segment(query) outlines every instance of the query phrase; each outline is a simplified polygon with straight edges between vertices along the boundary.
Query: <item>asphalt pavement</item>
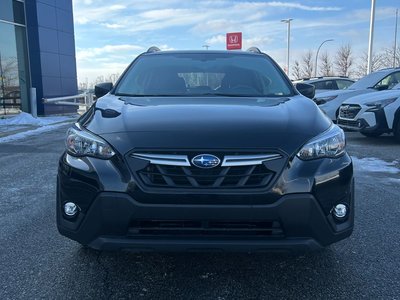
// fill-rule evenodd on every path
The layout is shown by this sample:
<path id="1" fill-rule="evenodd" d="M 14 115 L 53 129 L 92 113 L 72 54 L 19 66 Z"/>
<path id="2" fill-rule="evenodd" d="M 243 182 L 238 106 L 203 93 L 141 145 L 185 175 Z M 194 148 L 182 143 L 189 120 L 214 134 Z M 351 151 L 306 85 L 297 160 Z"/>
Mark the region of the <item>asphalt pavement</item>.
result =
<path id="1" fill-rule="evenodd" d="M 51 132 L 0 145 L 0 299 L 33 299 L 37 298 L 66 299 L 118 299 L 128 298 L 141 299 L 311 299 L 400 299 L 400 171 L 400 145 L 387 135 L 378 139 L 368 139 L 356 133 L 348 133 L 348 149 L 351 155 L 358 158 L 356 168 L 356 217 L 354 233 L 350 238 L 333 245 L 321 252 L 296 255 L 282 254 L 184 253 L 168 254 L 146 253 L 142 254 L 128 253 L 99 252 L 83 248 L 78 244 L 59 235 L 55 221 L 55 188 L 58 159 L 63 150 L 66 125 Z M 386 169 L 367 167 L 372 163 L 389 165 Z"/>

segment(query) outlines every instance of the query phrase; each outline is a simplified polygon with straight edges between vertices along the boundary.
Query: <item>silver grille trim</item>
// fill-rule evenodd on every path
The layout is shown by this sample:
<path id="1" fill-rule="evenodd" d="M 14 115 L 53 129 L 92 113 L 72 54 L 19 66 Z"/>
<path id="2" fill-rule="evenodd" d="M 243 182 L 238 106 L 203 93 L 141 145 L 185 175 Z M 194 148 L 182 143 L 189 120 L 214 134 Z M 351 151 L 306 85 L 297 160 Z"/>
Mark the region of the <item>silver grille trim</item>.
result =
<path id="1" fill-rule="evenodd" d="M 259 165 L 266 161 L 282 158 L 282 155 L 278 154 L 268 154 L 264 155 L 231 155 L 225 156 L 221 165 L 223 167 L 238 166 L 242 166 Z"/>
<path id="2" fill-rule="evenodd" d="M 262 155 L 230 155 L 224 156 L 221 166 L 222 167 L 246 166 L 259 165 L 266 161 L 274 160 L 282 158 L 282 154 L 266 154 Z M 188 156 L 184 155 L 162 154 L 132 153 L 130 157 L 139 159 L 148 160 L 152 164 L 189 167 L 191 166 Z"/>
<path id="3" fill-rule="evenodd" d="M 177 166 L 191 166 L 187 156 L 185 155 L 174 155 L 154 154 L 150 154 L 134 153 L 130 155 L 133 158 L 135 158 L 147 160 L 152 164 L 166 165 Z"/>

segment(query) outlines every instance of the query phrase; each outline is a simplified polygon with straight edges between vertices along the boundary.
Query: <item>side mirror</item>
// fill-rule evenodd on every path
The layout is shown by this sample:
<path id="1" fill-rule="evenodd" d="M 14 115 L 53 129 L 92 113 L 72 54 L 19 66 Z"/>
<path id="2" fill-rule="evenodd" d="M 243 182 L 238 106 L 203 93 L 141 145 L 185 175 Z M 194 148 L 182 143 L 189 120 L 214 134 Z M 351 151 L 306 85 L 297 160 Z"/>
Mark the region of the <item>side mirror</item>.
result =
<path id="1" fill-rule="evenodd" d="M 386 90 L 389 88 L 389 85 L 378 85 L 380 86 L 376 86 L 375 89 L 379 91 Z"/>
<path id="2" fill-rule="evenodd" d="M 113 88 L 113 84 L 110 82 L 105 82 L 107 83 L 102 83 L 95 85 L 95 88 L 94 93 L 97 99 L 107 94 Z"/>
<path id="3" fill-rule="evenodd" d="M 295 86 L 296 88 L 300 93 L 301 94 L 311 99 L 315 96 L 315 86 L 311 85 L 312 84 L 301 83 L 297 83 Z"/>

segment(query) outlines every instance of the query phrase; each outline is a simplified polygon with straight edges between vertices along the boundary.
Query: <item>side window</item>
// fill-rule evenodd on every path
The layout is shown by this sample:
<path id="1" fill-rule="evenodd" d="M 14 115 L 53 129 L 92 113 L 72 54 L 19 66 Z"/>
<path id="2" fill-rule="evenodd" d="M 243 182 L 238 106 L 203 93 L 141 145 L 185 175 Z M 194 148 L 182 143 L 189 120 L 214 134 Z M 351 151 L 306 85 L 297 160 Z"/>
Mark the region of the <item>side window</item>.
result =
<path id="1" fill-rule="evenodd" d="M 315 89 L 325 89 L 325 82 L 323 81 L 319 82 L 315 82 L 311 84 L 315 86 Z"/>
<path id="2" fill-rule="evenodd" d="M 336 86 L 335 82 L 332 80 L 324 80 L 326 81 L 322 81 L 314 83 L 313 84 L 317 90 L 318 89 L 333 90 L 337 89 Z"/>
<path id="3" fill-rule="evenodd" d="M 376 87 L 374 88 L 379 89 L 385 87 L 387 87 L 387 89 L 390 89 L 400 82 L 400 72 L 396 72 L 389 75 L 384 78 L 374 86 Z"/>
<path id="4" fill-rule="evenodd" d="M 348 80 L 337 80 L 336 82 L 338 89 L 347 89 L 351 84 L 352 86 L 353 82 Z"/>

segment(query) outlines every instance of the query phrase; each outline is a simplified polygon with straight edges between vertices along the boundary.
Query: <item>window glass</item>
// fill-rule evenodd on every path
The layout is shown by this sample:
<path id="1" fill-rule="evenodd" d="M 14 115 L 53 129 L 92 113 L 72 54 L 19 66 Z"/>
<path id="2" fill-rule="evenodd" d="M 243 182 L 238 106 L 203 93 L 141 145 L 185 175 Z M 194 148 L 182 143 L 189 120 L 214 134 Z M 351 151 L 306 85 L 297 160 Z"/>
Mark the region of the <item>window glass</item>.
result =
<path id="1" fill-rule="evenodd" d="M 347 89 L 351 84 L 352 86 L 353 82 L 349 80 L 336 80 L 337 85 L 338 89 Z"/>
<path id="2" fill-rule="evenodd" d="M 14 18 L 14 22 L 20 24 L 25 24 L 25 18 L 24 7 L 24 3 L 17 1 L 14 0 L 13 3 Z"/>
<path id="3" fill-rule="evenodd" d="M 0 22 L 0 103 L 0 107 L 4 114 L 22 107 L 24 111 L 28 111 L 28 89 L 29 81 L 26 52 L 26 40 L 25 27 L 18 26 Z"/>
<path id="4" fill-rule="evenodd" d="M 167 96 L 184 95 L 188 96 L 205 95 L 253 96 L 257 97 L 264 96 L 285 96 L 292 95 L 291 87 L 271 61 L 266 56 L 244 55 L 235 55 L 223 53 L 167 53 L 159 54 L 144 55 L 138 58 L 121 80 L 116 89 L 116 94 L 143 96 L 149 95 L 156 96 Z"/>
<path id="5" fill-rule="evenodd" d="M 25 24 L 24 3 L 19 1 L 13 0 L 0 0 L 0 20 L 6 20 L 4 21 L 12 22 L 24 25 Z"/>
<path id="6" fill-rule="evenodd" d="M 375 88 L 379 89 L 381 87 L 387 86 L 388 90 L 389 89 L 393 88 L 396 84 L 400 82 L 400 72 L 396 72 L 387 76 L 380 81 L 375 85 Z"/>
<path id="7" fill-rule="evenodd" d="M 334 90 L 336 89 L 336 85 L 334 81 L 332 80 L 327 80 L 323 81 L 312 83 L 315 87 L 317 89 Z"/>
<path id="8" fill-rule="evenodd" d="M 11 0 L 0 0 L 0 19 L 3 20 L 7 21 L 12 22 L 14 21 L 13 12 L 13 1 Z"/>

